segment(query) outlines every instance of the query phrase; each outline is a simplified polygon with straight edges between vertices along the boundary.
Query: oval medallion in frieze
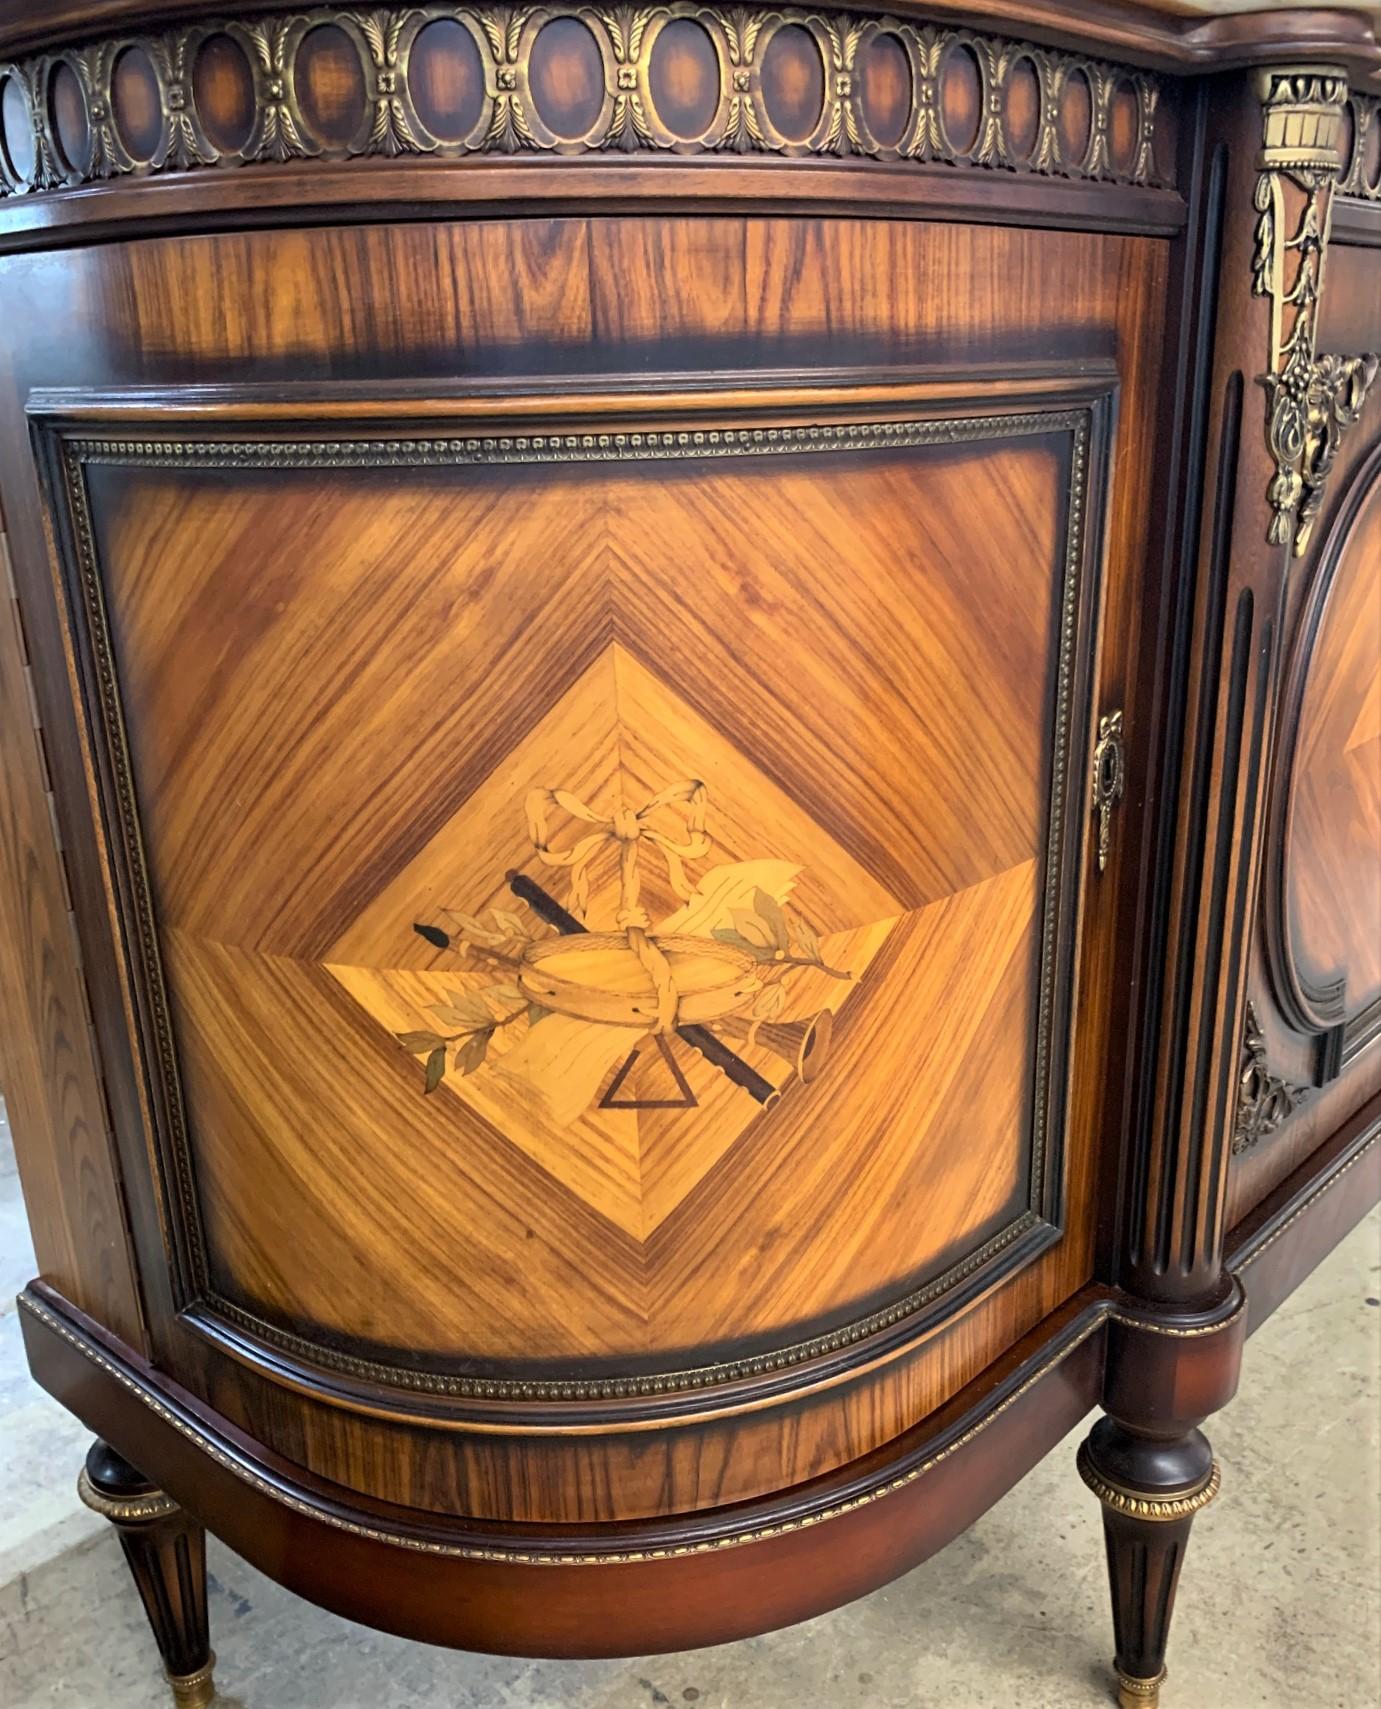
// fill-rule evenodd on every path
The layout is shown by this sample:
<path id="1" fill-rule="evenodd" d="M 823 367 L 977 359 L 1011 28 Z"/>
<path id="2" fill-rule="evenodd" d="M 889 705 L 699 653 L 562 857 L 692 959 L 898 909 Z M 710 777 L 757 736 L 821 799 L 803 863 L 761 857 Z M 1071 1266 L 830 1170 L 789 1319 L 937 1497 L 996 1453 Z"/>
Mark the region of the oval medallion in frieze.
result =
<path id="1" fill-rule="evenodd" d="M 773 133 L 785 145 L 806 145 L 823 124 L 826 95 L 826 58 L 824 48 L 811 29 L 798 22 L 784 22 L 763 30 L 758 40 L 759 89 L 764 116 Z"/>
<path id="2" fill-rule="evenodd" d="M 907 42 L 900 34 L 870 26 L 863 31 L 856 57 L 859 117 L 879 151 L 889 152 L 898 149 L 906 135 L 911 119 L 914 99 L 915 75 Z"/>
<path id="3" fill-rule="evenodd" d="M 60 158 L 60 164 L 76 181 L 86 172 L 90 157 L 91 135 L 85 95 L 76 71 L 66 60 L 60 60 L 53 66 L 48 83 L 48 106 L 50 127 Z"/>
<path id="4" fill-rule="evenodd" d="M 1320 556 L 1303 604 L 1282 700 L 1281 745 L 1266 903 L 1267 936 L 1277 996 L 1286 1020 L 1298 1030 L 1320 1034 L 1342 1029 L 1341 1052 L 1332 1053 L 1335 1064 L 1346 1061 L 1381 1031 L 1381 451 L 1378 446 L 1352 481 Z"/>
<path id="5" fill-rule="evenodd" d="M 1028 161 L 1035 151 L 1042 121 L 1042 99 L 1040 78 L 1033 62 L 1028 55 L 1019 55 L 1010 63 L 1005 86 L 1005 121 L 1008 146 L 1012 159 L 1019 164 Z"/>
<path id="6" fill-rule="evenodd" d="M 1381 106 L 1363 96 L 1355 96 L 1350 104 L 1353 117 L 1354 134 L 1353 157 L 1349 186 L 1351 193 L 1372 197 L 1381 192 Z"/>
<path id="7" fill-rule="evenodd" d="M 113 62 L 112 81 L 112 106 L 115 125 L 122 143 L 135 163 L 150 164 L 159 153 L 165 130 L 162 89 L 152 57 L 142 45 L 132 44 L 123 48 Z"/>
<path id="8" fill-rule="evenodd" d="M 1337 194 L 1373 201 L 1381 197 L 1381 97 L 1354 92 L 1343 106 L 1339 150 L 1342 166 L 1339 174 Z"/>
<path id="9" fill-rule="evenodd" d="M 556 17 L 540 23 L 530 41 L 526 73 L 533 112 L 556 140 L 568 143 L 580 142 L 595 132 L 607 103 L 605 64 L 600 41 L 582 19 L 575 17 Z"/>
<path id="10" fill-rule="evenodd" d="M 425 18 L 409 39 L 400 44 L 400 53 L 405 53 L 412 106 L 425 133 L 444 144 L 460 144 L 471 138 L 483 122 L 485 106 L 485 68 L 477 41 L 468 28 L 456 18 Z"/>
<path id="11" fill-rule="evenodd" d="M 1114 174 L 1120 178 L 1131 175 L 1139 145 L 1140 114 L 1137 94 L 1130 80 L 1124 77 L 1118 80 L 1108 104 L 1107 130 L 1109 163 Z"/>
<path id="12" fill-rule="evenodd" d="M 0 165 L 7 187 L 14 192 L 28 190 L 35 181 L 37 162 L 37 141 L 31 90 L 17 67 L 0 68 Z"/>
<path id="13" fill-rule="evenodd" d="M 366 79 L 358 45 L 339 23 L 315 24 L 298 41 L 292 63 L 292 79 L 298 105 L 308 136 L 324 150 L 344 149 L 367 121 Z"/>
<path id="14" fill-rule="evenodd" d="M 1064 170 L 1075 170 L 1088 159 L 1093 133 L 1093 94 L 1088 75 L 1084 69 L 1076 67 L 1065 77 L 1060 91 L 1057 127 Z"/>
<path id="15" fill-rule="evenodd" d="M 939 81 L 939 103 L 941 123 L 949 149 L 955 154 L 968 155 L 978 143 L 985 96 L 984 78 L 976 45 L 963 38 L 958 38 L 947 50 L 941 62 Z"/>
<path id="16" fill-rule="evenodd" d="M 319 4 L 298 12 L 233 14 L 159 31 L 107 36 L 0 67 L 8 134 L 0 151 L 0 198 L 137 175 L 265 162 L 533 153 L 582 157 L 589 152 L 851 156 L 1052 173 L 1160 189 L 1170 182 L 1156 79 L 1029 44 L 882 15 L 865 19 L 841 12 L 719 7 L 671 0 L 655 10 L 554 6 L 472 10 L 425 7 L 382 11 Z M 1357 103 L 1352 190 L 1375 168 L 1371 107 Z"/>
<path id="17" fill-rule="evenodd" d="M 197 114 L 203 130 L 215 149 L 222 154 L 235 154 L 246 148 L 253 130 L 255 113 L 253 71 L 242 46 L 226 33 L 217 33 L 207 37 L 198 48 L 193 65 L 192 84 Z"/>
<path id="18" fill-rule="evenodd" d="M 700 22 L 685 17 L 668 20 L 656 32 L 647 55 L 647 80 L 652 108 L 671 137 L 683 143 L 704 137 L 713 127 L 720 105 L 722 90 L 722 68 L 715 40 Z"/>

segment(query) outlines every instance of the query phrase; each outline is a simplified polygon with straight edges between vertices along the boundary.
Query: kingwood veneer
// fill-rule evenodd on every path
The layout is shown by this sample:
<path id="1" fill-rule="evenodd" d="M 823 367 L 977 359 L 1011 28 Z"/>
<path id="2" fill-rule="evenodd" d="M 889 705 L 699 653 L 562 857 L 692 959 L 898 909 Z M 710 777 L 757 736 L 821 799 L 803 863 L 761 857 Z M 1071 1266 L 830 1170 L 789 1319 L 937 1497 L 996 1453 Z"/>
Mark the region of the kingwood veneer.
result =
<path id="1" fill-rule="evenodd" d="M 803 1618 L 901 1573 L 972 1521 L 1097 1403 L 1080 1469 L 1105 1506 L 1122 1702 L 1155 1701 L 1180 1555 L 1220 1476 L 1199 1425 L 1234 1392 L 1243 1339 L 1375 1196 L 1381 1152 L 1381 314 L 1381 55 L 1364 12 L 1218 18 L 1108 6 L 856 9 L 278 6 L 0 0 L 0 472 L 15 600 L 0 626 L 3 1069 L 42 1274 L 20 1300 L 34 1375 L 99 1433 L 81 1493 L 119 1527 L 180 1702 L 210 1700 L 202 1526 L 326 1607 L 407 1635 L 474 1648 L 579 1656 L 706 1644 Z"/>

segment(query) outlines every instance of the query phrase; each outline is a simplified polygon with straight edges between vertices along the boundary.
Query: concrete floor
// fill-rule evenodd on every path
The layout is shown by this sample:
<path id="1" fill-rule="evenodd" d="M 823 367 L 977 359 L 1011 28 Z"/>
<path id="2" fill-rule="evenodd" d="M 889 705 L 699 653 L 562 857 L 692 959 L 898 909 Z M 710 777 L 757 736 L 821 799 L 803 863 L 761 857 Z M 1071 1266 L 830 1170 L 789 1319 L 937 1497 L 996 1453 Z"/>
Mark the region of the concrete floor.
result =
<path id="1" fill-rule="evenodd" d="M 899 1582 L 848 1608 L 765 1638 L 694 1653 L 607 1663 L 526 1662 L 443 1652 L 356 1628 L 289 1595 L 213 1541 L 210 1547 L 212 1628 L 224 1709 L 645 1709 L 788 1709 L 1107 1709 L 1111 1641 L 1097 1507 L 1073 1472 L 1079 1430 L 960 1540 Z M 1348 1238 L 1249 1345 L 1242 1394 L 1210 1426 L 1224 1473 L 1222 1498 L 1197 1521 L 1181 1588 L 1165 1709 L 1368 1709 L 1381 1703 L 1381 1216 L 1374 1216 Z M 0 1135 L 0 1702 L 8 1709 L 165 1709 L 167 1691 L 114 1535 L 77 1504 L 73 1484 L 87 1442 L 79 1426 L 26 1379 L 10 1295 L 28 1278 L 32 1262 L 4 1132 Z"/>

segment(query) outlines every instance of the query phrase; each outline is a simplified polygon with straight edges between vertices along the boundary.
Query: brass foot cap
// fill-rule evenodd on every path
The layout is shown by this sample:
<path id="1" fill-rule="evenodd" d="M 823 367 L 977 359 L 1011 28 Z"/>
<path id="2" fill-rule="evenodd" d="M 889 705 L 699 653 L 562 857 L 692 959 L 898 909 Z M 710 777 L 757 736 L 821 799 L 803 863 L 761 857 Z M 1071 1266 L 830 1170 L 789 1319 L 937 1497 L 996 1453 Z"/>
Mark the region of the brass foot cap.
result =
<path id="1" fill-rule="evenodd" d="M 1126 1675 L 1117 1669 L 1119 1709 L 1158 1709 L 1161 1687 L 1167 1676 L 1167 1670 L 1163 1667 L 1158 1675 L 1149 1679 Z"/>
<path id="2" fill-rule="evenodd" d="M 213 1676 L 215 1657 L 213 1653 L 204 1667 L 191 1674 L 176 1676 L 171 1674 L 167 1676 L 172 1692 L 175 1709 L 209 1709 L 214 1702 L 216 1694 Z"/>

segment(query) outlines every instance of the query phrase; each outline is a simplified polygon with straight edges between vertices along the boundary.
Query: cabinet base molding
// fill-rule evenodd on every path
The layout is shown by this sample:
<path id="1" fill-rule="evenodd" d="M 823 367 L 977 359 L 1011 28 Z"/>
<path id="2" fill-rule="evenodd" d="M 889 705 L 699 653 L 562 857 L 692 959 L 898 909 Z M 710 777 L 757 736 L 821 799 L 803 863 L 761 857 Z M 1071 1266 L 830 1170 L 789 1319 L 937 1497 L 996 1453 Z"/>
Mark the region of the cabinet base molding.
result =
<path id="1" fill-rule="evenodd" d="M 1248 1304 L 1248 1334 L 1254 1333 L 1302 1280 L 1381 1198 L 1381 1098 L 1379 1094 L 1363 1106 L 1346 1124 L 1234 1227 L 1227 1238 L 1228 1267 L 1243 1282 Z"/>
<path id="2" fill-rule="evenodd" d="M 1140 1357 L 1163 1354 L 1165 1382 L 1271 1308 L 1277 1276 L 1316 1262 L 1375 1202 L 1381 1170 L 1381 1113 L 1355 1124 L 1349 1146 L 1293 1179 L 1263 1210 L 1262 1228 L 1240 1230 L 1234 1257 L 1247 1297 L 1235 1288 L 1196 1320 L 1158 1317 L 1152 1304 L 1088 1290 L 1016 1346 L 998 1368 L 882 1453 L 766 1501 L 659 1522 L 568 1530 L 502 1527 L 350 1501 L 343 1490 L 253 1447 L 237 1428 L 175 1385 L 39 1282 L 20 1298 L 31 1367 L 44 1386 L 120 1452 L 135 1452 L 158 1483 L 132 1493 L 98 1488 L 84 1475 L 83 1499 L 118 1524 L 185 1509 L 210 1524 L 236 1551 L 335 1612 L 427 1641 L 505 1653 L 576 1656 L 628 1653 L 636 1634 L 665 1651 L 746 1636 L 825 1611 L 910 1569 L 960 1532 L 1091 1410 L 1117 1392 L 1107 1361 L 1114 1338 L 1131 1337 Z M 1157 1500 L 1178 1510 L 1163 1517 L 1184 1523 L 1217 1492 L 1216 1467 L 1173 1493 L 1146 1492 L 1083 1455 L 1081 1469 L 1108 1513 L 1140 1503 L 1148 1512 L 1119 1516 L 1148 1529 Z M 726 1599 L 718 1587 L 727 1556 L 741 1560 L 744 1594 Z M 329 1580 L 294 1578 L 294 1560 L 333 1561 Z M 389 1574 L 411 1580 L 417 1595 L 371 1595 Z M 200 1688 L 191 1675 L 174 1682 L 185 1694 Z M 614 1605 L 606 1602 L 611 1575 L 620 1587 Z"/>
<path id="3" fill-rule="evenodd" d="M 30 1365 L 43 1386 L 120 1452 L 136 1451 L 171 1500 L 204 1522 L 237 1552 L 299 1593 L 338 1613 L 411 1638 L 490 1652 L 573 1657 L 668 1651 L 747 1636 L 823 1612 L 902 1574 L 940 1548 L 1007 1490 L 1097 1403 L 1100 1390 L 1107 1301 L 1081 1297 L 1045 1333 L 1018 1344 L 997 1370 L 883 1451 L 771 1499 L 657 1522 L 571 1528 L 498 1526 L 365 1502 L 252 1444 L 236 1427 L 159 1374 L 38 1283 L 20 1298 Z"/>
<path id="4" fill-rule="evenodd" d="M 629 1653 L 637 1634 L 650 1654 L 746 1636 L 825 1611 L 904 1572 L 940 1548 L 1013 1484 L 1110 1392 L 1107 1362 L 1113 1336 L 1190 1363 L 1273 1305 L 1278 1264 L 1312 1266 L 1365 1212 L 1377 1196 L 1381 1122 L 1364 1112 L 1345 1147 L 1294 1179 L 1265 1208 L 1256 1234 L 1244 1226 L 1234 1255 L 1247 1298 L 1235 1287 L 1196 1320 L 1158 1317 L 1152 1304 L 1087 1291 L 1015 1347 L 998 1369 L 883 1453 L 768 1501 L 661 1522 L 570 1531 L 460 1522 L 359 1501 L 253 1446 L 235 1427 L 164 1377 L 39 1282 L 20 1298 L 31 1367 L 45 1387 L 121 1453 L 135 1452 L 159 1482 L 128 1491 L 81 1478 L 83 1500 L 115 1523 L 137 1528 L 191 1512 L 253 1563 L 334 1612 L 421 1640 L 493 1652 L 577 1657 Z M 1168 1540 L 1217 1494 L 1220 1474 L 1212 1462 L 1176 1490 L 1150 1491 L 1083 1450 L 1080 1472 L 1104 1505 L 1105 1523 L 1132 1529 L 1139 1546 Z M 170 1677 L 176 1703 L 208 1702 L 210 1653 L 204 1669 Z M 1155 1704 L 1158 1679 L 1126 1669 L 1117 1684 L 1123 1704 Z M 328 1578 L 297 1576 L 297 1561 L 331 1562 Z M 725 1598 L 720 1575 L 731 1560 L 740 1592 Z"/>

